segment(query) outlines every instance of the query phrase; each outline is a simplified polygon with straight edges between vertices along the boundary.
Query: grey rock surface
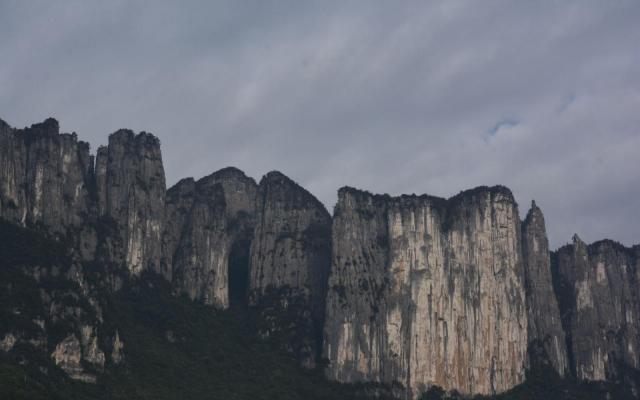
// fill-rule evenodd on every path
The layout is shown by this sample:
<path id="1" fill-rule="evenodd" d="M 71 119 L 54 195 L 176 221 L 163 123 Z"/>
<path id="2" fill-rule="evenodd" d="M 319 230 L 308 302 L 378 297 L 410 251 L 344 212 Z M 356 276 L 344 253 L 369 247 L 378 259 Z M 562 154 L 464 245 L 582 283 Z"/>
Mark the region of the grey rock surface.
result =
<path id="1" fill-rule="evenodd" d="M 186 294 L 192 299 L 222 308 L 229 307 L 229 257 L 234 244 L 240 241 L 250 240 L 253 230 L 253 219 L 257 186 L 254 180 L 245 176 L 241 171 L 234 168 L 226 168 L 195 182 L 193 179 L 184 179 L 167 191 L 167 202 L 165 214 L 167 222 L 163 238 L 163 270 L 171 270 L 176 290 Z"/>
<path id="2" fill-rule="evenodd" d="M 302 339 L 299 343 L 292 343 L 293 350 L 306 366 L 311 367 L 315 364 L 315 359 L 321 347 L 321 335 L 324 316 L 324 303 L 331 253 L 330 247 L 331 235 L 331 217 L 322 204 L 313 195 L 279 172 L 274 171 L 265 175 L 260 182 L 257 199 L 256 225 L 251 245 L 250 279 L 249 286 L 251 303 L 256 306 L 275 307 L 274 311 L 284 313 L 290 310 L 297 315 L 296 328 Z M 283 321 L 276 319 L 272 329 L 276 329 Z"/>
<path id="3" fill-rule="evenodd" d="M 13 129 L 4 123 L 0 123 L 0 217 L 24 225 L 44 225 L 51 233 L 63 234 L 83 226 L 86 222 L 91 210 L 89 190 L 92 182 L 93 162 L 89 154 L 89 144 L 78 140 L 76 134 L 60 134 L 57 120 L 50 118 L 29 128 L 21 129 Z"/>
<path id="4" fill-rule="evenodd" d="M 375 195 L 350 188 L 341 188 L 334 215 L 332 263 L 328 289 L 324 349 L 330 364 L 326 372 L 330 378 L 345 382 L 364 381 L 401 382 L 414 398 L 433 384 L 467 393 L 491 393 L 505 391 L 523 381 L 527 354 L 527 324 L 520 243 L 520 223 L 516 204 L 509 190 L 502 187 L 481 187 L 458 195 L 448 200 L 427 196 L 410 196 L 394 197 Z"/>
<path id="5" fill-rule="evenodd" d="M 133 275 L 138 275 L 148 268 L 162 274 L 160 261 L 165 209 L 165 176 L 163 167 L 159 140 L 153 135 L 143 132 L 135 136 L 131 130 L 120 130 L 109 136 L 109 145 L 98 149 L 96 160 L 96 180 L 98 199 L 98 215 L 105 221 L 111 221 L 115 226 L 115 245 L 109 248 L 105 257 L 111 262 L 124 265 Z"/>
<path id="6" fill-rule="evenodd" d="M 470 395 L 502 392 L 524 381 L 526 367 L 542 362 L 560 374 L 588 381 L 619 380 L 627 368 L 640 368 L 640 246 L 628 248 L 607 239 L 587 246 L 576 236 L 573 243 L 550 254 L 543 214 L 534 203 L 522 224 L 511 191 L 501 186 L 475 188 L 448 199 L 426 196 L 378 196 L 348 187 L 341 189 L 333 218 L 314 196 L 278 171 L 266 174 L 259 184 L 236 168 L 225 168 L 199 180 L 187 178 L 166 190 L 159 140 L 150 134 L 120 130 L 110 136 L 108 146 L 98 148 L 94 162 L 87 143 L 78 140 L 75 134 L 61 133 L 54 118 L 17 130 L 0 120 L 0 218 L 46 232 L 72 246 L 68 268 L 35 266 L 24 269 L 24 275 L 44 285 L 53 279 L 72 282 L 74 289 L 41 291 L 42 312 L 30 319 L 30 334 L 7 327 L 0 336 L 0 350 L 10 353 L 26 342 L 49 356 L 72 377 L 92 382 L 109 357 L 113 364 L 124 362 L 123 342 L 117 331 L 103 331 L 103 311 L 86 268 L 115 267 L 137 280 L 148 269 L 171 282 L 174 292 L 220 309 L 247 304 L 260 315 L 259 335 L 284 337 L 288 348 L 305 366 L 313 367 L 321 356 L 328 358 L 327 377 L 344 382 L 400 382 L 414 398 L 433 384 Z M 123 281 L 122 275 L 105 273 L 103 285 L 117 291 Z M 69 335 L 49 340 L 49 326 L 63 321 Z M 82 300 L 83 307 L 66 305 L 64 299 Z M 99 344 L 106 343 L 107 355 Z"/>
<path id="7" fill-rule="evenodd" d="M 544 217 L 542 212 L 533 201 L 532 205 L 522 225 L 522 245 L 528 324 L 528 331 L 531 357 L 539 358 L 531 362 L 540 361 L 544 363 L 549 363 L 560 376 L 564 376 L 570 372 L 566 343 L 560 312 L 553 285 L 549 248 Z"/>
<path id="8" fill-rule="evenodd" d="M 619 376 L 623 367 L 638 368 L 640 348 L 640 294 L 639 290 L 640 256 L 640 246 L 627 248 L 616 242 L 605 240 L 587 245 L 575 234 L 572 244 L 560 248 L 555 255 L 555 265 L 558 278 L 558 292 L 563 318 L 564 328 L 568 335 L 569 350 L 573 363 L 572 367 L 577 378 L 581 380 L 612 380 Z"/>

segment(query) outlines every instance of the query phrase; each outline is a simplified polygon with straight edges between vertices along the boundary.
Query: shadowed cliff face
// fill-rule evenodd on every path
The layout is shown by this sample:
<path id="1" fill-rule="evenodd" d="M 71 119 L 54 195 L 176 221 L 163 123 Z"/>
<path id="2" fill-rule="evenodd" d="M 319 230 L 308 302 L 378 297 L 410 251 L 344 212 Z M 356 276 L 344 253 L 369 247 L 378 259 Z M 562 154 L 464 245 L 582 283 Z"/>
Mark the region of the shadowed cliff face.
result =
<path id="1" fill-rule="evenodd" d="M 172 271 L 174 284 L 178 292 L 186 293 L 191 299 L 226 309 L 229 305 L 229 268 L 237 265 L 229 260 L 234 244 L 250 240 L 253 231 L 256 188 L 255 181 L 234 168 L 226 168 L 196 182 L 191 179 L 182 180 L 168 191 L 167 199 L 165 232 L 163 236 L 163 269 Z"/>
<path id="2" fill-rule="evenodd" d="M 250 282 L 251 303 L 256 306 L 269 309 L 273 308 L 280 313 L 293 313 L 297 316 L 295 331 L 290 338 L 292 349 L 306 366 L 312 367 L 321 348 L 322 326 L 324 315 L 324 301 L 330 261 L 330 241 L 331 217 L 322 204 L 308 192 L 285 176 L 278 172 L 271 172 L 264 176 L 259 185 L 257 201 L 256 226 L 251 247 Z M 265 328 L 265 335 L 279 329 L 277 324 Z"/>
<path id="3" fill-rule="evenodd" d="M 516 205 L 510 192 L 504 187 L 474 189 L 447 200 L 424 196 L 405 196 L 397 198 L 378 196 L 348 188 L 341 188 L 333 222 L 333 254 L 327 301 L 327 314 L 325 328 L 325 353 L 330 362 L 328 376 L 341 381 L 400 381 L 416 395 L 433 384 L 467 393 L 490 393 L 503 391 L 523 381 L 527 350 L 527 323 L 520 251 L 520 224 Z"/>
<path id="4" fill-rule="evenodd" d="M 0 126 L 0 216 L 8 220 L 26 225 L 41 224 L 52 232 L 65 234 L 69 229 L 77 229 L 85 224 L 91 209 L 89 194 L 93 170 L 92 159 L 89 154 L 89 144 L 77 140 L 76 134 L 59 134 L 58 122 L 52 118 L 43 122 L 21 130 L 11 128 L 3 122 Z"/>
<path id="5" fill-rule="evenodd" d="M 572 357 L 574 375 L 581 380 L 603 380 L 619 378 L 626 367 L 638 368 L 640 347 L 640 294 L 639 290 L 640 246 L 628 248 L 607 239 L 587 246 L 576 234 L 572 244 L 563 247 L 554 255 L 558 278 L 558 291 L 564 327 L 568 335 L 569 350 Z"/>
<path id="6" fill-rule="evenodd" d="M 558 304 L 554 292 L 549 250 L 544 217 L 541 210 L 533 203 L 522 226 L 522 246 L 525 275 L 525 285 L 527 305 L 528 331 L 532 363 L 540 362 L 549 363 L 556 372 L 561 376 L 569 373 L 569 365 L 565 335 L 562 325 Z"/>
<path id="7" fill-rule="evenodd" d="M 165 197 L 166 187 L 159 140 L 152 135 L 144 132 L 137 135 L 128 130 L 121 130 L 109 136 L 109 146 L 98 148 L 96 160 L 96 180 L 98 199 L 98 217 L 107 218 L 115 223 L 116 227 L 114 240 L 121 244 L 111 248 L 105 258 L 116 264 L 123 264 L 133 275 L 138 275 L 147 268 L 160 273 L 161 239 L 164 222 Z"/>

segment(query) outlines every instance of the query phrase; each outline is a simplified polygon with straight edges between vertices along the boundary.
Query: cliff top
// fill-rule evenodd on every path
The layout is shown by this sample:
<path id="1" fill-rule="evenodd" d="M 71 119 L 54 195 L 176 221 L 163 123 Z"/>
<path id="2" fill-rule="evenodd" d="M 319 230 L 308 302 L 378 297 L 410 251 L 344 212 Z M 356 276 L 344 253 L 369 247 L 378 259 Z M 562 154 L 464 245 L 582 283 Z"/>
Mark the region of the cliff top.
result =
<path id="1" fill-rule="evenodd" d="M 330 217 L 330 215 L 323 203 L 318 200 L 313 194 L 287 176 L 279 171 L 273 170 L 264 175 L 260 180 L 259 187 L 262 190 L 279 185 L 285 185 L 289 190 L 294 190 L 301 194 L 304 201 L 312 204 L 319 209 L 323 211 L 326 215 Z"/>
<path id="2" fill-rule="evenodd" d="M 344 186 L 338 190 L 338 197 L 348 194 L 364 197 L 368 197 L 377 202 L 382 201 L 386 202 L 391 201 L 399 201 L 403 202 L 410 201 L 427 201 L 437 203 L 448 204 L 452 204 L 481 194 L 488 193 L 492 195 L 498 194 L 502 194 L 515 204 L 515 200 L 510 189 L 501 185 L 493 186 L 480 186 L 463 191 L 449 198 L 446 198 L 424 194 L 419 195 L 413 194 L 403 194 L 399 196 L 392 196 L 388 194 L 374 194 L 368 191 L 348 186 Z"/>
<path id="3" fill-rule="evenodd" d="M 142 131 L 136 135 L 132 130 L 128 129 L 120 129 L 115 132 L 109 135 L 109 143 L 128 142 L 134 141 L 134 142 L 143 144 L 147 145 L 160 146 L 160 140 L 154 135 L 148 132 Z"/>
<path id="4" fill-rule="evenodd" d="M 253 178 L 249 177 L 241 170 L 237 168 L 232 166 L 228 166 L 218 170 L 212 173 L 197 180 L 196 184 L 200 185 L 205 184 L 210 181 L 216 182 L 222 180 L 235 180 L 245 181 L 255 186 L 258 186 Z"/>
<path id="5" fill-rule="evenodd" d="M 607 250 L 607 248 L 620 252 L 632 257 L 636 257 L 640 256 L 640 244 L 635 244 L 629 247 L 628 247 L 621 243 L 611 239 L 603 239 L 587 244 L 575 233 L 572 240 L 574 242 L 566 244 L 560 247 L 555 251 L 556 253 L 565 252 L 572 252 L 575 245 L 581 245 L 586 247 L 589 254 L 591 255 L 600 253 Z"/>

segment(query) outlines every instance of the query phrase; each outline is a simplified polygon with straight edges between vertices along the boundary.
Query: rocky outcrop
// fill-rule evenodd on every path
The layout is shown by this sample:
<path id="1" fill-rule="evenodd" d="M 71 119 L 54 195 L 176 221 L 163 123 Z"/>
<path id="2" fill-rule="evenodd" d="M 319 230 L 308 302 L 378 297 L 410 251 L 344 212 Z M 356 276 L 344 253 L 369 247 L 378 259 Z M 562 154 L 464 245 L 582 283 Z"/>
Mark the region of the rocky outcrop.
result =
<path id="1" fill-rule="evenodd" d="M 98 339 L 96 331 L 96 328 L 90 325 L 82 325 L 81 330 L 82 358 L 87 362 L 101 369 L 104 367 L 105 359 L 105 354 L 98 346 Z"/>
<path id="2" fill-rule="evenodd" d="M 527 308 L 528 326 L 528 332 L 530 347 L 530 353 L 532 364 L 540 362 L 544 364 L 549 363 L 559 375 L 563 376 L 569 372 L 569 367 L 565 335 L 562 325 L 558 303 L 556 299 L 553 286 L 549 248 L 544 217 L 541 211 L 533 201 L 532 205 L 522 225 L 522 248 L 525 272 L 524 277 Z"/>
<path id="3" fill-rule="evenodd" d="M 76 134 L 60 134 L 58 122 L 51 118 L 21 130 L 11 128 L 0 120 L 0 217 L 24 225 L 42 225 L 53 233 L 64 234 L 81 227 L 86 223 L 91 209 L 89 189 L 92 181 L 93 163 L 89 153 L 89 144 L 78 140 Z"/>
<path id="4" fill-rule="evenodd" d="M 250 279 L 249 284 L 251 303 L 256 306 L 269 309 L 276 314 L 293 313 L 295 318 L 296 332 L 289 341 L 293 351 L 308 367 L 313 366 L 321 346 L 322 325 L 324 317 L 324 301 L 331 254 L 330 247 L 331 217 L 322 204 L 311 194 L 281 173 L 273 171 L 264 176 L 259 185 L 257 200 L 256 225 L 251 246 Z M 273 324 L 267 329 L 273 331 L 282 326 L 281 318 L 273 318 Z"/>
<path id="5" fill-rule="evenodd" d="M 249 239 L 253 228 L 253 216 L 255 207 L 256 183 L 235 168 L 226 168 L 199 180 L 187 179 L 182 180 L 167 192 L 166 218 L 168 222 L 163 237 L 163 268 L 171 269 L 175 286 L 179 292 L 185 293 L 192 299 L 222 308 L 229 307 L 229 259 L 235 243 Z M 248 253 L 248 244 L 245 245 Z"/>
<path id="6" fill-rule="evenodd" d="M 563 318 L 563 324 L 568 337 L 569 353 L 572 360 L 572 368 L 576 377 L 581 380 L 613 380 L 627 367 L 638 368 L 640 359 L 640 295 L 638 291 L 640 279 L 640 246 L 628 248 L 609 240 L 600 241 L 587 246 L 576 234 L 572 244 L 560 248 L 554 256 L 557 279 L 557 291 Z"/>
<path id="7" fill-rule="evenodd" d="M 96 369 L 101 370 L 104 365 L 104 353 L 98 348 L 95 333 L 91 327 L 83 327 L 82 332 L 82 342 L 77 338 L 75 334 L 70 334 L 66 338 L 56 345 L 55 350 L 51 353 L 51 357 L 56 365 L 69 375 L 73 379 L 92 383 L 96 383 L 96 375 L 88 370 L 83 364 L 83 361 L 90 365 Z"/>
<path id="8" fill-rule="evenodd" d="M 517 206 L 509 190 L 502 187 L 481 187 L 458 195 L 448 200 L 425 196 L 378 196 L 349 188 L 341 188 L 334 215 L 332 263 L 328 290 L 325 332 L 325 355 L 329 360 L 328 377 L 345 382 L 362 381 L 401 382 L 414 397 L 433 384 L 467 393 L 491 393 L 504 391 L 523 382 L 527 351 L 527 324 L 520 243 L 520 225 Z"/>
<path id="9" fill-rule="evenodd" d="M 112 348 L 111 359 L 112 363 L 116 365 L 121 364 L 124 360 L 124 343 L 121 339 L 117 330 L 113 339 Z"/>
<path id="10" fill-rule="evenodd" d="M 159 140 L 153 135 L 143 132 L 135 136 L 131 130 L 121 130 L 109 136 L 109 146 L 98 148 L 96 160 L 96 179 L 98 199 L 98 212 L 102 224 L 111 224 L 115 225 L 111 232 L 111 236 L 104 239 L 110 241 L 105 251 L 105 261 L 124 266 L 135 276 L 148 268 L 162 274 L 160 260 L 165 208 L 165 178 Z"/>

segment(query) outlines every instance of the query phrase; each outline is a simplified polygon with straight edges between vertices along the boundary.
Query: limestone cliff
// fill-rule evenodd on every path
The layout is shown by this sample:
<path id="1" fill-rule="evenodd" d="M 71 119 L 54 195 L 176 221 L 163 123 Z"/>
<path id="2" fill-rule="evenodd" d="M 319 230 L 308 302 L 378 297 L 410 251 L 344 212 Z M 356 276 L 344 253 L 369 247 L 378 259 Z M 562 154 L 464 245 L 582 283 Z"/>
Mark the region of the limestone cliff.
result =
<path id="1" fill-rule="evenodd" d="M 490 393 L 504 391 L 523 381 L 527 350 L 527 324 L 520 243 L 520 223 L 516 204 L 509 190 L 502 187 L 481 187 L 458 195 L 448 200 L 425 196 L 379 196 L 349 188 L 341 188 L 334 215 L 332 263 L 328 289 L 325 331 L 325 356 L 329 359 L 328 376 L 339 381 L 358 381 L 401 382 L 416 396 L 431 384 L 468 393 Z"/>
<path id="2" fill-rule="evenodd" d="M 559 375 L 563 376 L 569 372 L 569 367 L 565 335 L 563 329 L 557 300 L 554 292 L 551 269 L 549 248 L 544 217 L 541 210 L 533 203 L 522 225 L 522 245 L 528 323 L 528 331 L 532 363 L 540 362 L 549 363 Z"/>
<path id="3" fill-rule="evenodd" d="M 640 294 L 639 290 L 640 256 L 640 246 L 628 248 L 609 240 L 600 241 L 587 246 L 576 234 L 572 244 L 560 248 L 555 255 L 555 266 L 558 279 L 557 288 L 563 319 L 564 328 L 568 335 L 569 351 L 572 361 L 572 368 L 576 377 L 581 380 L 599 380 L 616 379 L 625 367 L 638 368 L 640 348 Z"/>
<path id="4" fill-rule="evenodd" d="M 21 130 L 11 128 L 0 120 L 0 217 L 25 225 L 42 225 L 52 232 L 64 234 L 85 224 L 91 208 L 89 194 L 92 178 L 93 167 L 88 144 L 77 140 L 76 134 L 60 134 L 57 120 L 49 119 Z"/>
<path id="5" fill-rule="evenodd" d="M 292 350 L 308 366 L 314 365 L 317 353 L 320 349 L 327 277 L 330 263 L 331 217 L 322 204 L 311 194 L 281 173 L 273 171 L 264 176 L 259 185 L 257 201 L 256 226 L 251 245 L 250 280 L 249 284 L 251 303 L 259 307 L 275 307 L 275 312 L 291 312 L 295 314 L 295 322 L 298 339 L 290 338 Z M 284 324 L 280 318 L 275 318 L 268 331 L 277 330 Z"/>
<path id="6" fill-rule="evenodd" d="M 119 265 L 123 265 L 135 276 L 148 268 L 161 273 L 161 236 L 163 230 L 166 186 L 159 141 L 154 135 L 143 132 L 135 136 L 131 130 L 121 130 L 109 136 L 109 145 L 98 149 L 96 160 L 96 180 L 98 199 L 98 214 L 103 223 L 111 223 L 115 224 L 111 239 L 114 243 L 106 249 L 106 260 Z"/>
<path id="7" fill-rule="evenodd" d="M 229 271 L 230 267 L 229 259 L 236 243 L 243 243 L 248 255 L 248 243 L 253 227 L 253 216 L 255 205 L 256 183 L 235 168 L 226 168 L 199 180 L 185 179 L 179 182 L 167 192 L 166 218 L 167 222 L 163 239 L 163 269 L 172 271 L 174 283 L 177 291 L 187 294 L 190 298 L 222 308 L 229 307 Z M 248 282 L 248 273 L 245 269 L 244 280 Z"/>
<path id="8" fill-rule="evenodd" d="M 327 376 L 340 382 L 400 382 L 414 398 L 433 384 L 467 394 L 502 392 L 522 382 L 527 366 L 550 366 L 562 376 L 574 376 L 581 381 L 619 381 L 630 367 L 637 372 L 640 361 L 640 246 L 628 248 L 607 239 L 588 246 L 578 238 L 550 256 L 544 217 L 535 202 L 522 224 L 511 192 L 503 187 L 479 187 L 446 200 L 425 195 L 392 197 L 342 187 L 333 218 L 314 196 L 278 171 L 265 175 L 259 185 L 237 168 L 225 168 L 199 180 L 183 179 L 167 191 L 159 140 L 150 134 L 120 130 L 110 136 L 108 146 L 99 148 L 94 161 L 87 144 L 72 134 L 61 133 L 54 118 L 24 129 L 15 129 L 0 120 L 0 226 L 8 234 L 0 246 L 0 262 L 2 309 L 0 351 L 16 355 L 27 345 L 77 379 L 93 381 L 102 369 L 126 361 L 125 335 L 119 336 L 117 322 L 103 323 L 104 298 L 123 287 L 135 287 L 161 274 L 169 291 L 220 309 L 249 306 L 250 314 L 259 316 L 258 334 L 281 338 L 304 365 L 313 367 L 321 356 L 328 358 Z M 63 243 L 67 252 L 58 256 L 46 252 Z M 28 249 L 37 247 L 45 255 L 33 260 Z M 15 224 L 33 229 L 14 232 Z M 37 291 L 15 291 L 22 285 Z"/>

